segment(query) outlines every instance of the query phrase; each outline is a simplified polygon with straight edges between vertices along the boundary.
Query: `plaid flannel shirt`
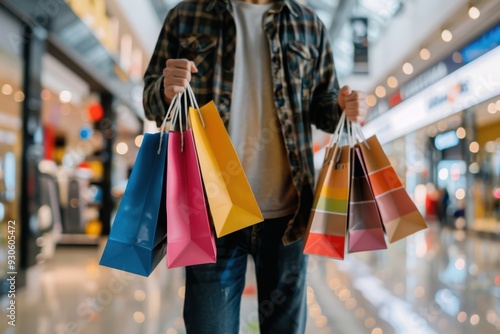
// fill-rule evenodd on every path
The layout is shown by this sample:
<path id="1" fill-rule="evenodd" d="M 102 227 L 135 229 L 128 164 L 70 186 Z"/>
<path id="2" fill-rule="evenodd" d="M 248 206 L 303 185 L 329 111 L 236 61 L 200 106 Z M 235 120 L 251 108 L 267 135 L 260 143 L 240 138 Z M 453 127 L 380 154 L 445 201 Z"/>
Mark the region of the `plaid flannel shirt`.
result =
<path id="1" fill-rule="evenodd" d="M 283 237 L 284 244 L 288 244 L 301 238 L 305 232 L 313 200 L 314 172 L 311 124 L 328 132 L 333 132 L 341 112 L 337 102 L 339 88 L 335 73 L 332 52 L 325 27 L 313 11 L 291 0 L 276 0 L 275 4 L 265 15 L 262 23 L 269 42 L 275 103 L 290 164 L 294 185 L 300 197 L 299 205 Z M 161 124 L 167 107 L 163 97 L 163 72 L 167 59 L 184 58 L 194 61 L 199 73 L 193 74 L 191 85 L 200 105 L 214 101 L 226 126 L 230 119 L 230 111 L 235 53 L 237 34 L 230 0 L 188 0 L 180 3 L 168 13 L 144 78 L 145 85 L 143 99 L 146 117 Z"/>

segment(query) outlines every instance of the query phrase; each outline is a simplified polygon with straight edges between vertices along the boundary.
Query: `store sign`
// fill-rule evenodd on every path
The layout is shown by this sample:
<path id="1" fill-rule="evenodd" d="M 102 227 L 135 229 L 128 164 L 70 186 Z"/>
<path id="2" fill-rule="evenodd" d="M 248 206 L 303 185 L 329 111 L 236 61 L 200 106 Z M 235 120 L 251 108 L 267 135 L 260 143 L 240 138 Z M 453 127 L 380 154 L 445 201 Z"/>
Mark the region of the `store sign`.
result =
<path id="1" fill-rule="evenodd" d="M 392 108 L 422 91 L 426 88 L 481 56 L 494 49 L 500 45 L 500 25 L 496 25 L 491 29 L 485 32 L 479 37 L 460 50 L 449 55 L 430 68 L 403 85 L 399 90 L 389 97 L 387 104 Z M 376 118 L 380 113 L 384 112 L 383 108 L 377 108 L 377 104 L 374 109 L 380 110 L 378 113 L 369 114 L 368 120 Z M 379 100 L 380 103 L 385 100 Z"/>
<path id="2" fill-rule="evenodd" d="M 450 131 L 445 133 L 437 135 L 434 140 L 434 144 L 437 150 L 442 150 L 457 146 L 459 143 L 459 139 L 457 136 L 456 131 Z"/>
<path id="3" fill-rule="evenodd" d="M 500 94 L 500 68 L 499 64 L 500 54 L 500 46 L 487 53 L 425 89 L 414 97 L 403 102 L 365 125 L 363 129 L 366 136 L 376 134 L 381 143 L 386 143 L 431 124 L 462 110 L 469 108 Z"/>
<path id="4" fill-rule="evenodd" d="M 443 62 L 439 62 L 428 70 L 424 72 L 420 75 L 406 84 L 402 86 L 400 91 L 401 96 L 401 100 L 405 100 L 415 95 L 427 87 L 445 77 L 448 75 L 448 70 L 446 64 Z"/>
<path id="5" fill-rule="evenodd" d="M 486 32 L 478 39 L 468 45 L 461 50 L 461 54 L 463 59 L 466 63 L 470 62 L 474 60 L 478 57 L 484 54 L 490 50 L 500 45 L 500 25 L 497 25 L 492 29 Z"/>
<path id="6" fill-rule="evenodd" d="M 468 92 L 468 81 L 464 81 L 454 84 L 456 85 L 451 86 L 447 92 L 436 95 L 431 98 L 428 103 L 428 111 L 432 111 L 433 109 L 438 107 L 443 104 L 449 103 L 453 103 L 459 96 Z"/>

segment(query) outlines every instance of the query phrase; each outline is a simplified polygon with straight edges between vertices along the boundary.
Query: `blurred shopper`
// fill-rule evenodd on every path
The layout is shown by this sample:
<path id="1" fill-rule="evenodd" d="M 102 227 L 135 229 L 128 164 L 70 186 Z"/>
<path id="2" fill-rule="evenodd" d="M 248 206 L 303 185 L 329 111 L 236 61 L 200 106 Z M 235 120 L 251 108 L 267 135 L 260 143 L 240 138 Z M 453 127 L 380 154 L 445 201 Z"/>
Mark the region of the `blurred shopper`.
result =
<path id="1" fill-rule="evenodd" d="M 253 256 L 257 278 L 259 307 L 258 316 L 249 316 L 248 321 L 259 322 L 261 333 L 304 333 L 306 316 L 306 269 L 307 259 L 302 252 L 304 234 L 312 204 L 314 174 L 311 124 L 332 133 L 343 109 L 351 121 L 363 121 L 367 111 L 365 95 L 346 86 L 339 90 L 331 49 L 325 27 L 311 10 L 291 0 L 191 0 L 182 2 L 170 11 L 165 21 L 152 58 L 145 74 L 144 105 L 147 117 L 161 123 L 170 100 L 190 83 L 200 105 L 214 100 L 233 142 L 265 219 L 264 222 L 217 239 L 218 263 L 187 267 L 184 317 L 187 333 L 231 334 L 239 332 L 240 302 L 245 283 L 245 274 L 248 254 Z"/>
<path id="2" fill-rule="evenodd" d="M 426 191 L 427 189 L 426 198 L 426 203 L 425 201 L 426 209 L 426 213 L 425 217 L 427 221 L 433 222 L 437 220 L 438 218 L 438 213 L 439 195 L 438 191 L 435 185 L 431 182 L 430 182 L 426 184 Z"/>
<path id="3" fill-rule="evenodd" d="M 439 189 L 438 191 L 439 195 L 438 200 L 438 208 L 437 210 L 439 222 L 440 222 L 441 226 L 446 226 L 448 223 L 447 218 L 448 220 L 448 208 L 450 204 L 450 197 L 447 189 L 446 186 L 444 187 Z"/>

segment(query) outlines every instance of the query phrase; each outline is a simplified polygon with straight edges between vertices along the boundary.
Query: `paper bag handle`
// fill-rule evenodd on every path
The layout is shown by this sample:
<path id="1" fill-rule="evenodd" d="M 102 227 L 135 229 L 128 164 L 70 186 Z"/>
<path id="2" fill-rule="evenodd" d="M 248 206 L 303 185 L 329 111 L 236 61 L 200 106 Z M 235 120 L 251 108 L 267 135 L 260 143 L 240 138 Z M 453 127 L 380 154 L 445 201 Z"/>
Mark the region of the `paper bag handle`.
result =
<path id="1" fill-rule="evenodd" d="M 161 151 L 162 144 L 163 138 L 164 133 L 167 132 L 166 129 L 168 121 L 171 116 L 172 112 L 173 113 L 172 120 L 171 124 L 175 124 L 177 117 L 179 113 L 180 105 L 180 101 L 183 95 L 183 92 L 179 93 L 177 93 L 172 99 L 170 103 L 169 107 L 162 123 L 160 129 L 161 134 L 160 135 L 159 147 L 158 148 L 157 154 L 160 155 Z M 181 149 L 183 146 L 183 141 L 181 136 Z M 180 125 L 182 131 L 182 122 Z"/>
<path id="2" fill-rule="evenodd" d="M 203 128 L 205 128 L 205 123 L 202 116 L 201 111 L 198 104 L 194 93 L 190 85 L 188 83 L 187 87 L 187 91 L 190 98 L 190 100 L 193 104 L 193 106 L 197 111 L 202 124 Z"/>

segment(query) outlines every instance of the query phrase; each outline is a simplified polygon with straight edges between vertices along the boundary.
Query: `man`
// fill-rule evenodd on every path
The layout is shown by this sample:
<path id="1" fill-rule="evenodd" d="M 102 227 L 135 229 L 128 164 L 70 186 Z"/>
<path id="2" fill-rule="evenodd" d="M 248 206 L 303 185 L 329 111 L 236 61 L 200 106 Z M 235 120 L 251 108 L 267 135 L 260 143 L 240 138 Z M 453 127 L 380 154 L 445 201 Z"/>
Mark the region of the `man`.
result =
<path id="1" fill-rule="evenodd" d="M 264 222 L 217 239 L 217 263 L 187 267 L 184 316 L 187 332 L 195 334 L 238 334 L 241 296 L 243 291 L 248 254 L 253 256 L 256 271 L 259 305 L 258 319 L 251 319 L 259 322 L 261 333 L 304 333 L 306 316 L 306 273 L 307 257 L 302 254 L 304 233 L 312 205 L 314 176 L 311 124 L 332 133 L 343 110 L 351 121 L 363 121 L 367 111 L 365 96 L 347 87 L 339 89 L 326 29 L 316 15 L 309 9 L 291 0 L 190 0 L 182 2 L 169 12 L 160 35 L 152 58 L 145 75 L 144 105 L 147 117 L 160 123 L 172 98 L 190 83 L 200 105 L 214 100 L 237 151 L 250 184 L 265 218 Z"/>

